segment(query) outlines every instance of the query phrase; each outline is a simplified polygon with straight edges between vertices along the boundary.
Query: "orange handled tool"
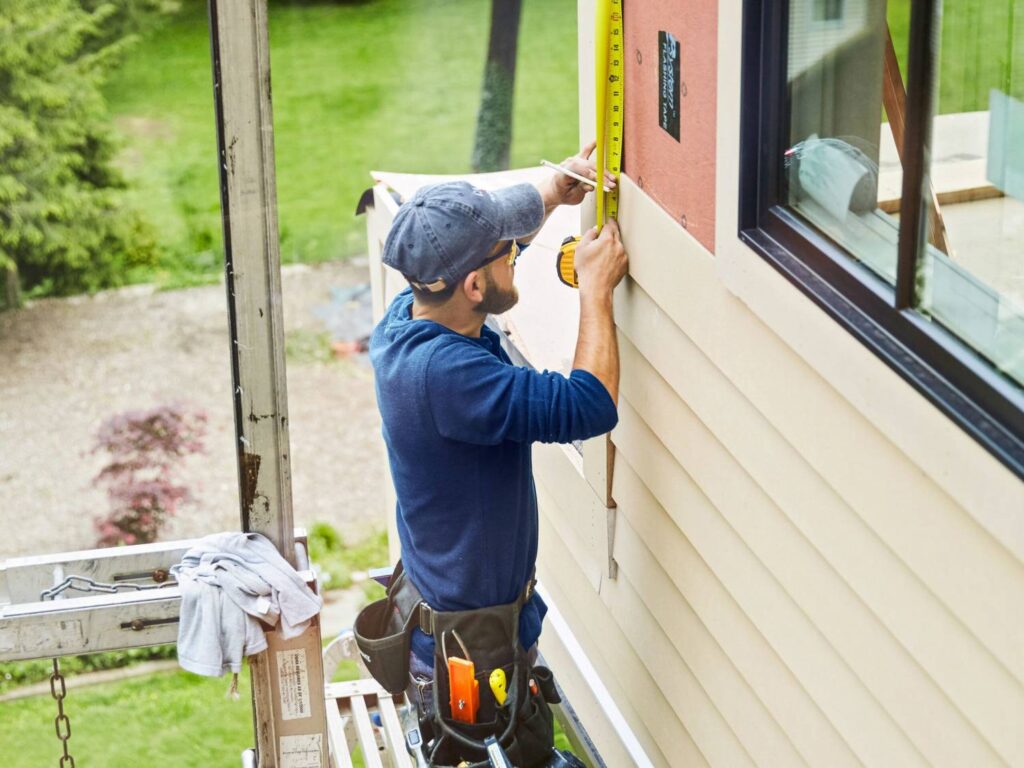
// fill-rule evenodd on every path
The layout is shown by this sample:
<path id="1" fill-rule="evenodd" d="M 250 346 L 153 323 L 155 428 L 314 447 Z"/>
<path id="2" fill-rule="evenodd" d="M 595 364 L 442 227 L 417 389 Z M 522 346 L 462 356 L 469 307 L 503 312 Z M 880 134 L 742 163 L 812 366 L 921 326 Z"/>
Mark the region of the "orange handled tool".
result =
<path id="1" fill-rule="evenodd" d="M 475 678 L 475 665 L 470 661 L 456 657 L 447 658 L 450 688 L 450 705 L 452 717 L 455 721 L 471 724 L 475 723 L 476 715 L 479 708 L 479 683 Z"/>

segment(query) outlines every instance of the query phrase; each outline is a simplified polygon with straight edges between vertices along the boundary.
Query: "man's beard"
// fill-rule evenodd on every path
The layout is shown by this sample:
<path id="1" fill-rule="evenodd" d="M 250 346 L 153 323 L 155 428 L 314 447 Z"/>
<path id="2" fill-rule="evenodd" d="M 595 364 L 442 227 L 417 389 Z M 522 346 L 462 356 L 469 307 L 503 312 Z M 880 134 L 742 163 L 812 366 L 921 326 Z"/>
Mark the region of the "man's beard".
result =
<path id="1" fill-rule="evenodd" d="M 502 291 L 492 279 L 489 271 L 483 271 L 486 291 L 485 297 L 474 309 L 482 314 L 501 314 L 512 308 L 518 301 L 518 290 L 514 285 L 507 291 Z"/>

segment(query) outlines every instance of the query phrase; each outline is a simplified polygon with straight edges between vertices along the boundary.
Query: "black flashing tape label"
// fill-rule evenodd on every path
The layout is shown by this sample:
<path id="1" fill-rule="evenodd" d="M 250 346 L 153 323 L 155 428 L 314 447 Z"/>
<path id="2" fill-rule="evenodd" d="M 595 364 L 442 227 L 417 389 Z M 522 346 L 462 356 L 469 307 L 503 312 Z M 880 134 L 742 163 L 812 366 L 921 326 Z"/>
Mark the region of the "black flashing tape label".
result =
<path id="1" fill-rule="evenodd" d="M 679 51 L 679 42 L 672 34 L 665 31 L 659 31 L 659 112 L 660 126 L 674 138 L 680 141 L 679 114 L 680 74 Z"/>

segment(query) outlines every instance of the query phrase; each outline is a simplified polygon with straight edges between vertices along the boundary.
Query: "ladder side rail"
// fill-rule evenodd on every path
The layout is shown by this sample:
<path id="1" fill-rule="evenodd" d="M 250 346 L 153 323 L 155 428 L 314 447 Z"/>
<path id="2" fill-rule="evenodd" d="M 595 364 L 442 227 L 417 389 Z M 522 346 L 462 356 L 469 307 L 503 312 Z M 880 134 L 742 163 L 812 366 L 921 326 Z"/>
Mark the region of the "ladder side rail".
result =
<path id="1" fill-rule="evenodd" d="M 159 570 L 167 573 L 198 540 L 194 538 L 129 546 L 93 549 L 11 558 L 0 561 L 0 605 L 30 603 L 38 601 L 42 592 L 54 586 L 54 574 L 59 572 L 66 576 L 84 576 L 103 583 L 161 583 Z M 296 543 L 305 546 L 307 532 L 302 528 L 295 528 L 293 536 Z M 84 594 L 73 588 L 64 593 L 68 598 Z M 308 568 L 308 560 L 298 564 L 298 568 Z"/>
<path id="2" fill-rule="evenodd" d="M 273 542 L 282 556 L 294 563 L 293 524 L 283 318 L 272 116 L 267 0 L 208 0 L 217 132 L 235 428 L 242 530 L 260 532 Z M 286 641 L 275 631 L 268 632 L 268 650 L 250 658 L 258 768 L 275 768 L 295 764 L 298 749 L 303 767 L 314 764 L 327 768 L 328 738 L 323 683 L 319 617 L 302 636 Z M 311 750 L 319 750 L 319 759 L 310 759 Z"/>
<path id="3" fill-rule="evenodd" d="M 63 600 L 21 604 L 0 607 L 0 662 L 57 657 L 156 645 L 176 642 L 180 609 L 180 590 L 176 587 L 171 586 L 157 590 L 69 598 Z"/>
<path id="4" fill-rule="evenodd" d="M 54 586 L 54 574 L 59 571 L 66 576 L 76 575 L 107 583 L 128 582 L 136 583 L 156 582 L 157 571 L 167 572 L 171 566 L 179 562 L 184 554 L 193 544 L 191 539 L 104 549 L 86 550 L 10 559 L 0 562 L 0 605 L 38 602 L 42 592 Z M 81 594 L 72 588 L 65 594 L 69 597 Z"/>
<path id="5" fill-rule="evenodd" d="M 71 597 L 58 600 L 33 602 L 0 606 L 0 662 L 55 657 L 175 643 L 177 638 L 181 598 L 180 588 L 173 584 L 157 589 Z M 315 685 L 315 676 L 322 666 L 317 664 L 308 670 L 309 685 Z M 311 585 L 316 575 L 311 571 L 299 571 L 302 578 Z M 279 645 L 290 649 L 295 639 Z"/>

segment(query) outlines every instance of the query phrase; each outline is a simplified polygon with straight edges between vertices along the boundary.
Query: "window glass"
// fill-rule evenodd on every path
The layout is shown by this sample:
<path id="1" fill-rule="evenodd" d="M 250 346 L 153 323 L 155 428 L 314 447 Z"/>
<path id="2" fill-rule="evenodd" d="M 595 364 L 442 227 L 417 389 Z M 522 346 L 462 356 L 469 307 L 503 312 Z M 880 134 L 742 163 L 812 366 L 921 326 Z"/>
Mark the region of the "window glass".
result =
<path id="1" fill-rule="evenodd" d="M 784 201 L 884 280 L 894 284 L 902 178 L 897 137 L 901 137 L 905 74 L 905 53 L 907 46 L 909 3 L 889 3 L 882 0 L 790 0 L 787 71 L 789 100 L 789 131 L 785 156 Z"/>
<path id="2" fill-rule="evenodd" d="M 942 4 L 940 48 L 936 69 L 937 106 L 931 128 L 930 162 L 924 198 L 927 239 L 922 238 L 916 293 L 919 308 L 925 316 L 960 337 L 1018 385 L 1024 383 L 1024 0 L 953 0 Z"/>

